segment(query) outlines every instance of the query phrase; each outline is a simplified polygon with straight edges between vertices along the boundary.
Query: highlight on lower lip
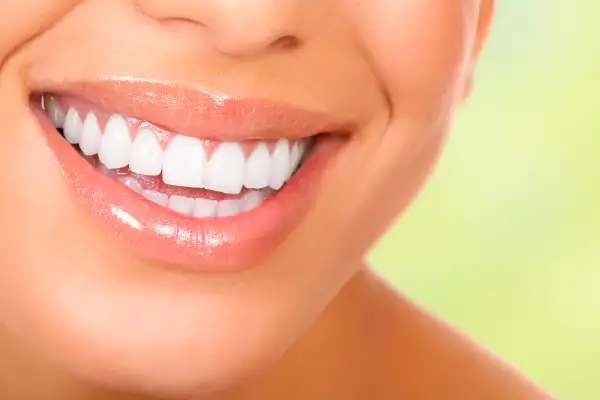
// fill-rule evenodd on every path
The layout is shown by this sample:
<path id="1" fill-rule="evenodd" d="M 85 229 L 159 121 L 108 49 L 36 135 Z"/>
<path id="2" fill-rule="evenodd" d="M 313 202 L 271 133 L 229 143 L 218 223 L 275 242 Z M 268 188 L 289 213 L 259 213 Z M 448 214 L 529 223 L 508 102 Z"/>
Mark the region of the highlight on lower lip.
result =
<path id="1" fill-rule="evenodd" d="M 281 190 L 254 210 L 230 217 L 198 219 L 188 215 L 184 215 L 158 205 L 103 174 L 87 162 L 60 136 L 39 105 L 32 105 L 42 127 L 50 149 L 63 175 L 72 186 L 74 194 L 87 206 L 91 213 L 110 235 L 115 236 L 131 250 L 146 258 L 208 272 L 238 271 L 255 265 L 286 238 L 305 216 L 312 203 L 316 193 L 320 176 L 327 162 L 335 155 L 342 141 L 334 137 L 318 140 L 313 150 L 297 173 Z"/>

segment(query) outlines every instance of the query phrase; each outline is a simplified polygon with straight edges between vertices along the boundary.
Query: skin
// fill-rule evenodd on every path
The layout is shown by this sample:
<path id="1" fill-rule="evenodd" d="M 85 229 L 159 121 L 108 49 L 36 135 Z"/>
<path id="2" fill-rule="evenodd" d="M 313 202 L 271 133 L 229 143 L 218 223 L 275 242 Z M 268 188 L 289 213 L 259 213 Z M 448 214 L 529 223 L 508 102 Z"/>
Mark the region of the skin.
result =
<path id="1" fill-rule="evenodd" d="M 374 243 L 411 202 L 436 162 L 454 111 L 469 91 L 473 68 L 490 23 L 493 0 L 386 0 L 370 1 L 230 0 L 226 1 L 158 0 L 0 0 L 0 115 L 5 133 L 0 138 L 1 180 L 12 195 L 3 197 L 0 264 L 0 394 L 2 398 L 86 399 L 250 399 L 481 398 L 542 399 L 550 396 L 451 328 L 403 298 L 370 272 L 362 259 Z M 304 221 L 264 263 L 244 273 L 229 275 L 195 274 L 147 262 L 121 246 L 93 223 L 55 167 L 27 101 L 31 82 L 91 79 L 108 76 L 137 76 L 239 95 L 266 97 L 357 118 L 361 124 L 323 176 L 317 201 Z"/>

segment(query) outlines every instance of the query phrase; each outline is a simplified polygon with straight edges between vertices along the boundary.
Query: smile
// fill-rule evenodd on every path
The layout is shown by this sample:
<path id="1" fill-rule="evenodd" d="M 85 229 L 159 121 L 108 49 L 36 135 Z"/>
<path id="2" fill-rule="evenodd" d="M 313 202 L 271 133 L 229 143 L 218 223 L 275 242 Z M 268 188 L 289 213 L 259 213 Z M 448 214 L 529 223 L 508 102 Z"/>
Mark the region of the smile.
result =
<path id="1" fill-rule="evenodd" d="M 349 125 L 333 121 L 326 115 L 261 100 L 232 98 L 155 83 L 123 81 L 107 81 L 77 85 L 45 91 L 33 98 L 32 105 L 44 129 L 51 151 L 63 174 L 72 185 L 75 194 L 109 233 L 138 253 L 152 259 L 204 271 L 239 271 L 253 266 L 280 244 L 304 218 L 314 199 L 321 174 L 327 163 L 338 150 Z"/>

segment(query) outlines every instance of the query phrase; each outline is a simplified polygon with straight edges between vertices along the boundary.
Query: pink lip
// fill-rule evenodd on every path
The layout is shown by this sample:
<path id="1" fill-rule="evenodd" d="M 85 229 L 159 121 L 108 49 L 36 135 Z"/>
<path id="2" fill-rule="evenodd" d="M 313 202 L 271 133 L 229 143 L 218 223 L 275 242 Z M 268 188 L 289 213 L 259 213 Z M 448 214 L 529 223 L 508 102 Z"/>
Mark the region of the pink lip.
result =
<path id="1" fill-rule="evenodd" d="M 35 104 L 33 108 L 40 121 L 48 143 L 63 176 L 72 184 L 73 192 L 88 208 L 97 221 L 112 235 L 142 257 L 205 272 L 234 272 L 253 267 L 284 241 L 304 217 L 311 206 L 317 190 L 319 178 L 327 163 L 341 146 L 343 140 L 330 137 L 319 140 L 301 168 L 281 190 L 255 210 L 231 217 L 198 219 L 180 214 L 151 202 L 101 173 L 81 157 L 57 132 L 40 106 Z M 152 113 L 154 121 L 164 121 L 166 126 L 178 125 L 174 118 L 178 115 L 188 115 L 187 127 L 193 126 L 189 121 L 201 119 L 210 122 L 210 127 L 220 127 L 217 132 L 224 133 L 241 123 L 261 129 L 292 129 L 290 122 L 299 116 L 316 115 L 305 111 L 292 110 L 279 106 L 268 107 L 264 102 L 255 110 L 257 121 L 250 120 L 250 114 L 243 111 L 235 113 L 234 105 L 246 110 L 256 107 L 256 101 L 245 103 L 240 99 L 219 101 L 203 93 L 194 95 L 192 100 L 182 93 L 192 93 L 178 88 L 171 97 L 163 86 L 160 100 L 150 101 L 147 96 L 133 93 L 125 88 L 141 88 L 136 84 L 109 84 L 84 84 L 86 96 L 91 96 L 92 87 L 98 89 L 103 100 L 116 99 L 119 90 L 126 90 L 126 99 L 110 104 L 116 108 L 126 103 L 126 110 L 118 108 L 120 113 L 125 114 L 131 111 L 137 118 L 144 118 L 145 113 Z M 315 128 L 330 126 L 320 116 L 307 118 L 303 125 Z M 194 112 L 184 109 L 199 99 L 201 106 L 200 116 L 195 115 L 199 106 L 195 105 Z M 166 98 L 186 100 L 173 100 L 167 107 L 162 103 Z M 159 90 L 154 85 L 149 91 L 155 93 Z"/>
<path id="2" fill-rule="evenodd" d="M 346 121 L 336 121 L 329 114 L 299 108 L 262 99 L 244 98 L 210 93 L 205 91 L 181 87 L 171 84 L 144 80 L 124 79 L 109 80 L 66 84 L 60 86 L 60 94 L 74 96 L 91 103 L 98 108 L 110 114 L 120 114 L 146 121 L 171 132 L 208 139 L 230 140 L 235 141 L 253 139 L 290 138 L 301 138 L 324 132 L 336 133 L 353 131 L 356 124 Z M 40 88 L 39 92 L 47 92 L 57 94 L 53 88 Z"/>

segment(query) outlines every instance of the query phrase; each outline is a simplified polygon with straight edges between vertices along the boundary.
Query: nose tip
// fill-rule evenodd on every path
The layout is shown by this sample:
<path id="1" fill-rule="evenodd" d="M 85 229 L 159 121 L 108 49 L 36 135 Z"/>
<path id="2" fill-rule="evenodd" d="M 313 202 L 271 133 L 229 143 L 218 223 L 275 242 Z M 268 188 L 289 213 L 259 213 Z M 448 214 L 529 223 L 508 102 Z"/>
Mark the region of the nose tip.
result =
<path id="1" fill-rule="evenodd" d="M 297 4 L 298 0 L 138 0 L 138 8 L 152 18 L 164 23 L 175 24 L 186 23 L 193 26 L 192 32 L 210 41 L 213 46 L 223 53 L 236 56 L 245 56 L 270 51 L 295 48 L 301 45 L 299 14 Z"/>

